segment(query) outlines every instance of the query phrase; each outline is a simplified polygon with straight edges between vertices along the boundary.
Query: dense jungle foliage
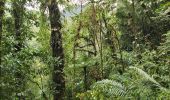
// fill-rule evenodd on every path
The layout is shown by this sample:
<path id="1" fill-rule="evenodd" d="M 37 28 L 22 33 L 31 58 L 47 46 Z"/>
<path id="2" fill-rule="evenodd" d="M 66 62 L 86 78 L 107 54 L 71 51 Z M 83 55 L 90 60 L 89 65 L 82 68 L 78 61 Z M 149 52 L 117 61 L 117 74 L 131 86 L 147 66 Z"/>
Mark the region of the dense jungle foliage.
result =
<path id="1" fill-rule="evenodd" d="M 0 100 L 170 100 L 170 0 L 0 0 Z"/>

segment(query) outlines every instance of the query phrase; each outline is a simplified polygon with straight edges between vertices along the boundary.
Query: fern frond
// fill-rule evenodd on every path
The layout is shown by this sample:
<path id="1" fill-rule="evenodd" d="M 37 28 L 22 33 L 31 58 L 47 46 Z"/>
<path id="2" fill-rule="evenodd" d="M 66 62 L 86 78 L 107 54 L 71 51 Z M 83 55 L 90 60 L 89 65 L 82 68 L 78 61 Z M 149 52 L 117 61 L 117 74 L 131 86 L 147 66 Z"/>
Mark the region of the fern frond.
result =
<path id="1" fill-rule="evenodd" d="M 105 94 L 106 95 L 110 97 L 113 96 L 123 96 L 125 93 L 126 92 L 124 86 L 120 83 L 112 80 L 104 79 L 106 80 L 99 81 L 93 84 L 92 89 L 93 89 L 100 92 Z"/>
<path id="2" fill-rule="evenodd" d="M 128 68 L 133 69 L 141 76 L 142 76 L 143 79 L 151 82 L 155 84 L 157 85 L 155 86 L 157 86 L 162 90 L 167 90 L 165 88 L 160 85 L 157 81 L 144 71 L 141 69 L 136 67 L 132 67 L 132 66 Z"/>
<path id="3" fill-rule="evenodd" d="M 141 76 L 142 76 L 143 79 L 148 80 L 158 85 L 159 86 L 161 85 L 149 75 L 144 71 L 141 69 L 136 67 L 132 67 L 132 66 L 128 68 L 133 69 L 136 71 L 137 71 L 137 73 Z"/>

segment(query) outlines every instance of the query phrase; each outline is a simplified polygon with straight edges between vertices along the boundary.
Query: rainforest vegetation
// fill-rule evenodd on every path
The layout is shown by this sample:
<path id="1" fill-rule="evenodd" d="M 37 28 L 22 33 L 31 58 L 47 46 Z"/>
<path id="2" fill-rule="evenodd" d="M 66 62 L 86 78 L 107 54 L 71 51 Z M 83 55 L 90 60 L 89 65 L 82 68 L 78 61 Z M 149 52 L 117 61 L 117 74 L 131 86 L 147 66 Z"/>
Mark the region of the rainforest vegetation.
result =
<path id="1" fill-rule="evenodd" d="M 0 0 L 0 100 L 170 100 L 170 0 Z"/>

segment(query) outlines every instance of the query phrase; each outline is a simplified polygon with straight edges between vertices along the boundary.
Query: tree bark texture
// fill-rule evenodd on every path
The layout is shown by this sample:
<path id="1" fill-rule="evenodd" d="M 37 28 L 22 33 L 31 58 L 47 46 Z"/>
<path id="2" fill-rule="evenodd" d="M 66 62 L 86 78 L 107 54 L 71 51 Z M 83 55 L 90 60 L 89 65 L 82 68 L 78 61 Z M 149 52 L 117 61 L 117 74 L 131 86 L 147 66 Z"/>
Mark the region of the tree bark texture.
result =
<path id="1" fill-rule="evenodd" d="M 15 56 L 22 50 L 23 44 L 22 39 L 23 33 L 22 35 L 23 31 L 23 24 L 24 8 L 25 0 L 14 0 L 12 4 L 13 10 L 12 14 L 13 12 L 14 23 L 14 30 L 15 34 L 14 35 L 16 43 L 14 45 L 15 50 L 13 51 L 15 52 L 14 55 Z M 24 88 L 24 81 L 23 81 L 25 77 L 20 71 L 22 69 L 19 64 L 17 67 L 19 71 L 18 70 L 15 74 L 16 88 L 16 97 L 20 100 L 21 98 L 25 98 L 21 95 L 23 94 L 20 95 L 22 96 L 18 95 L 19 93 L 23 93 L 22 92 Z"/>
<path id="2" fill-rule="evenodd" d="M 60 16 L 60 12 L 58 6 L 58 2 L 57 4 L 56 0 L 50 0 L 50 2 L 48 6 L 49 12 L 50 21 L 51 27 L 51 41 L 52 55 L 57 62 L 54 63 L 53 75 L 52 75 L 54 86 L 54 100 L 62 100 L 64 99 L 65 85 L 64 75 L 63 71 L 64 65 L 64 56 L 62 44 L 62 33 L 60 32 L 61 28 Z"/>
<path id="3" fill-rule="evenodd" d="M 2 21 L 3 21 L 4 7 L 4 0 L 0 1 L 0 66 L 1 64 L 2 49 L 2 29 L 3 31 L 2 27 L 3 23 Z"/>
<path id="4" fill-rule="evenodd" d="M 23 2 L 15 0 L 13 2 L 13 14 L 14 18 L 15 32 L 15 38 L 16 42 L 15 47 L 15 52 L 17 52 L 21 50 L 22 46 L 21 33 L 22 35 L 22 27 L 23 21 L 22 20 L 23 18 L 24 6 Z"/>
<path id="5" fill-rule="evenodd" d="M 3 20 L 4 8 L 4 4 L 5 0 L 1 0 L 0 3 L 0 76 L 2 76 L 2 72 L 1 74 L 2 68 L 1 70 L 2 58 L 1 60 L 2 56 L 2 39 L 3 27 L 2 28 L 3 24 Z M 0 89 L 1 91 L 1 86 Z M 0 93 L 1 93 L 1 92 L 0 91 Z"/>

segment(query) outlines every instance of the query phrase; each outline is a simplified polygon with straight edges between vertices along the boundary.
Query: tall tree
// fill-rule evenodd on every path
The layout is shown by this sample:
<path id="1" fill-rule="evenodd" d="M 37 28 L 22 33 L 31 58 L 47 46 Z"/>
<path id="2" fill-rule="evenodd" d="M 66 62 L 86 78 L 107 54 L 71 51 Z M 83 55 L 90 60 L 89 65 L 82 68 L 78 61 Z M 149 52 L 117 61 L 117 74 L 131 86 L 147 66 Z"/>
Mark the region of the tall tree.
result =
<path id="1" fill-rule="evenodd" d="M 13 3 L 13 14 L 14 18 L 15 32 L 15 38 L 16 42 L 17 42 L 15 46 L 16 52 L 20 51 L 22 46 L 21 39 L 22 28 L 23 20 L 24 5 L 24 0 L 18 1 L 19 0 L 14 0 Z"/>
<path id="2" fill-rule="evenodd" d="M 52 78 L 53 78 L 54 86 L 54 100 L 63 100 L 64 97 L 65 85 L 63 70 L 64 66 L 64 56 L 62 44 L 62 33 L 60 32 L 61 28 L 62 24 L 61 26 L 60 16 L 60 12 L 58 6 L 58 2 L 57 4 L 56 0 L 50 0 L 48 7 L 49 11 L 50 22 L 51 26 L 51 40 L 52 56 L 56 59 L 54 60 L 58 60 L 57 62 L 55 61 L 54 66 Z"/>
<path id="3" fill-rule="evenodd" d="M 0 58 L 2 53 L 1 47 L 2 43 L 2 24 L 4 23 L 2 23 L 4 11 L 4 1 L 6 0 L 2 0 L 1 2 L 0 0 Z M 0 60 L 0 66 L 1 64 L 1 58 Z"/>
<path id="4" fill-rule="evenodd" d="M 0 77 L 1 75 L 1 64 L 2 60 L 1 62 L 2 52 L 2 24 L 4 23 L 2 23 L 4 11 L 4 4 L 5 0 L 1 0 L 0 3 Z"/>
<path id="5" fill-rule="evenodd" d="M 22 42 L 23 25 L 23 20 L 24 8 L 25 0 L 14 0 L 13 3 L 13 10 L 14 24 L 15 38 L 16 44 L 14 46 L 15 50 L 15 54 L 13 55 L 17 56 L 17 55 L 21 50 L 23 45 Z M 21 71 L 22 69 L 19 64 L 17 67 L 18 71 L 15 73 L 16 83 L 16 96 L 17 96 L 19 100 L 22 98 L 22 93 L 20 97 L 19 92 L 20 94 L 23 90 L 21 89 L 24 89 L 24 81 L 23 83 L 24 76 Z"/>

